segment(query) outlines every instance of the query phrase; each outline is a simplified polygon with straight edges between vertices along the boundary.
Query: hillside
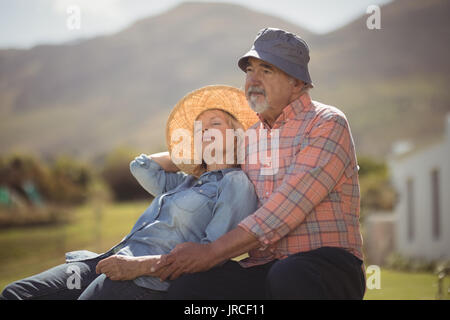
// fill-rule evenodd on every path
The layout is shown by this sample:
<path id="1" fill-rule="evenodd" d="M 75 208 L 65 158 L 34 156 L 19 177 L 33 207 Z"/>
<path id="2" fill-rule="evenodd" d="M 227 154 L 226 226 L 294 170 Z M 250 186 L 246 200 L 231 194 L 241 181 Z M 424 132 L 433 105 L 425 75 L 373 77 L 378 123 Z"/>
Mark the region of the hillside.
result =
<path id="1" fill-rule="evenodd" d="M 89 158 L 92 154 L 106 152 L 118 144 L 130 144 L 145 150 L 164 147 L 163 137 L 166 117 L 175 103 L 188 92 L 208 84 L 227 84 L 240 86 L 243 78 L 236 66 L 236 58 L 247 49 L 258 30 L 268 24 L 289 29 L 309 37 L 309 33 L 279 19 L 265 16 L 235 5 L 186 3 L 158 16 L 139 21 L 125 30 L 114 35 L 95 38 L 65 45 L 43 45 L 27 50 L 0 50 L 0 111 L 2 116 L 0 122 L 0 148 L 4 151 L 13 149 L 34 150 L 47 155 L 56 152 L 75 153 Z"/>
<path id="2" fill-rule="evenodd" d="M 382 8 L 382 30 L 367 30 L 365 16 L 334 32 L 320 36 L 277 18 L 258 13 L 237 5 L 214 3 L 185 3 L 160 15 L 140 20 L 119 33 L 61 45 L 41 45 L 28 50 L 0 50 L 0 147 L 3 153 L 13 150 L 33 151 L 45 155 L 65 152 L 90 159 L 119 145 L 127 145 L 148 152 L 164 148 L 164 129 L 166 117 L 175 103 L 187 92 L 207 84 L 227 84 L 239 87 L 243 85 L 243 73 L 236 67 L 237 58 L 249 48 L 258 30 L 266 26 L 279 27 L 301 35 L 311 44 L 311 71 L 316 87 L 312 92 L 313 99 L 338 106 L 348 115 L 359 152 L 382 156 L 388 152 L 392 139 L 407 138 L 423 143 L 440 135 L 443 126 L 440 122 L 444 113 L 450 110 L 448 89 L 449 85 L 450 23 L 446 15 L 450 10 L 448 1 L 398 0 Z"/>
<path id="3" fill-rule="evenodd" d="M 448 60 L 450 53 L 450 21 L 448 17 L 450 10 L 450 1 L 442 0 L 421 1 L 417 0 L 397 0 L 381 8 L 381 30 L 370 30 L 365 27 L 368 14 L 331 33 L 311 39 L 311 47 L 316 56 L 311 62 L 311 68 L 316 80 L 315 98 L 342 108 L 350 119 L 358 151 L 362 153 L 382 156 L 389 152 L 392 142 L 399 139 L 411 140 L 417 145 L 426 144 L 441 136 L 444 130 L 443 114 L 450 112 L 450 64 Z"/>

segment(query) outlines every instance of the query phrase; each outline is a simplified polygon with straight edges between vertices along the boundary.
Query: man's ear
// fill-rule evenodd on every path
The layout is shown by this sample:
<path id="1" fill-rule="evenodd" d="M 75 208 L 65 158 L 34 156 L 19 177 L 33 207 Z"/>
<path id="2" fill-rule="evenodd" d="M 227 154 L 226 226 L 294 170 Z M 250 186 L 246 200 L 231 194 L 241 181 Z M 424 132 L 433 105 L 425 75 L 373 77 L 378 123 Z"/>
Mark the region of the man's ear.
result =
<path id="1" fill-rule="evenodd" d="M 297 79 L 292 77 L 291 79 L 293 86 L 293 91 L 295 94 L 300 93 L 303 88 L 307 84 L 301 80 Z"/>

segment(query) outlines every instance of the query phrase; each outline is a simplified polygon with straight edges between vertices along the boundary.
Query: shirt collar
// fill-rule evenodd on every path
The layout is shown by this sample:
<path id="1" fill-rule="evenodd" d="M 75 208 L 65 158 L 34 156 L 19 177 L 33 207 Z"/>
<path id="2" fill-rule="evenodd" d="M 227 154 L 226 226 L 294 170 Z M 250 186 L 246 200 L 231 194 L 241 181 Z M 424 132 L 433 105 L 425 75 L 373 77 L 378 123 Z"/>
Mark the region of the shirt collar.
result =
<path id="1" fill-rule="evenodd" d="M 309 95 L 306 91 L 297 99 L 292 102 L 284 108 L 279 116 L 274 123 L 272 127 L 273 128 L 279 127 L 283 125 L 289 120 L 293 119 L 300 113 L 310 108 L 312 103 Z M 263 119 L 261 115 L 257 114 L 261 122 L 264 127 L 270 129 L 270 127 L 265 119 Z"/>
<path id="2" fill-rule="evenodd" d="M 204 172 L 199 178 L 199 180 L 201 179 L 211 181 L 218 181 L 222 179 L 224 175 L 232 171 L 240 170 L 240 167 L 230 167 L 232 168 L 228 168 L 217 170 Z"/>

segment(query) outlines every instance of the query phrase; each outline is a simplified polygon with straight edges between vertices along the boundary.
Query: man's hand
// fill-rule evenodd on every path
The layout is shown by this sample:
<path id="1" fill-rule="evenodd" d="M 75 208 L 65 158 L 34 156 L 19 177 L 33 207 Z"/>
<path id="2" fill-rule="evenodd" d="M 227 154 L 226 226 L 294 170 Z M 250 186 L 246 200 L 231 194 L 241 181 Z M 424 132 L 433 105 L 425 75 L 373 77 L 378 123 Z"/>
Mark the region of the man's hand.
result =
<path id="1" fill-rule="evenodd" d="M 158 277 L 162 280 L 170 279 L 173 280 L 177 278 L 182 274 L 206 271 L 223 262 L 247 252 L 252 249 L 259 247 L 258 239 L 240 227 L 236 228 L 222 236 L 218 239 L 208 244 L 203 244 L 188 242 L 177 245 L 168 255 L 162 255 L 160 260 L 152 266 L 153 275 Z"/>
<path id="2" fill-rule="evenodd" d="M 200 272 L 208 270 L 218 263 L 210 244 L 203 244 L 188 242 L 179 244 L 168 254 L 162 256 L 159 264 L 154 266 L 154 271 L 159 274 L 159 278 L 162 280 L 168 279 L 173 280 L 177 278 L 182 274 Z"/>
<path id="3" fill-rule="evenodd" d="M 147 275 L 152 275 L 151 272 L 152 268 L 159 263 L 161 256 L 157 255 L 152 256 L 148 256 L 134 257 L 118 255 L 114 255 L 100 261 L 96 267 L 96 273 L 103 273 L 110 279 L 115 281 L 132 280 L 140 276 Z"/>

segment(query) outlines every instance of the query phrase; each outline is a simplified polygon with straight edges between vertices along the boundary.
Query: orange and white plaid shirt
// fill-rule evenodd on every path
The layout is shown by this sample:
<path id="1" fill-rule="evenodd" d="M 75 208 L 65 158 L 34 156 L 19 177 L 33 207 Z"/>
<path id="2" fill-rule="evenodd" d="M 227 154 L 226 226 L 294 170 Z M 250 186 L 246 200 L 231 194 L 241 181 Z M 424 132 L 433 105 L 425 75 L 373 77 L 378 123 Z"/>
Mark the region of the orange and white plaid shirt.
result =
<path id="1" fill-rule="evenodd" d="M 257 211 L 243 220 L 239 225 L 259 239 L 261 247 L 249 252 L 249 258 L 240 261 L 241 265 L 248 267 L 266 263 L 275 259 L 282 259 L 292 254 L 308 251 L 326 246 L 343 248 L 362 260 L 362 240 L 359 223 L 360 197 L 357 162 L 353 140 L 346 117 L 340 110 L 311 100 L 307 92 L 286 107 L 271 128 L 262 119 L 252 127 L 258 134 L 267 132 L 267 144 L 261 144 L 258 137 L 258 147 L 247 139 L 246 144 L 245 163 L 241 166 L 253 183 L 261 205 Z M 270 148 L 274 135 L 274 130 L 278 130 L 278 155 Z M 268 161 L 251 161 L 255 156 L 263 154 L 273 161 L 267 165 Z M 261 173 L 268 166 L 274 168 L 274 174 Z"/>

